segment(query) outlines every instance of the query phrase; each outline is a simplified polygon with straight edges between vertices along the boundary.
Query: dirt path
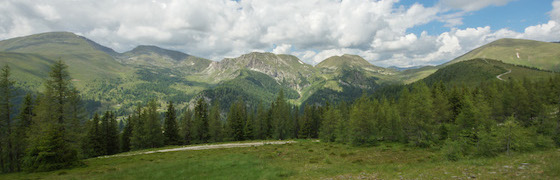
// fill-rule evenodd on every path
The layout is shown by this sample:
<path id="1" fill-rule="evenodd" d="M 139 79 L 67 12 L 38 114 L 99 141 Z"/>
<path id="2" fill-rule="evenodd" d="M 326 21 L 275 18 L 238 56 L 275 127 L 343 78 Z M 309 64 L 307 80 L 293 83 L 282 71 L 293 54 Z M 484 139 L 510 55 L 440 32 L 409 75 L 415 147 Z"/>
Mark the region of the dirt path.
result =
<path id="1" fill-rule="evenodd" d="M 142 152 L 135 153 L 121 154 L 106 156 L 101 156 L 97 158 L 102 158 L 121 157 L 148 154 L 166 152 L 180 151 L 195 150 L 216 149 L 232 148 L 241 147 L 245 147 L 260 146 L 268 144 L 281 144 L 296 143 L 296 141 L 292 141 L 290 140 L 288 141 L 264 141 L 260 142 L 238 143 L 217 144 L 213 145 L 205 145 L 191 146 L 175 148 L 158 150 Z"/>
<path id="2" fill-rule="evenodd" d="M 508 74 L 512 72 L 512 70 L 508 70 L 508 72 L 503 73 L 496 76 L 496 78 L 500 80 L 505 81 L 505 80 L 500 77 L 507 74 Z"/>

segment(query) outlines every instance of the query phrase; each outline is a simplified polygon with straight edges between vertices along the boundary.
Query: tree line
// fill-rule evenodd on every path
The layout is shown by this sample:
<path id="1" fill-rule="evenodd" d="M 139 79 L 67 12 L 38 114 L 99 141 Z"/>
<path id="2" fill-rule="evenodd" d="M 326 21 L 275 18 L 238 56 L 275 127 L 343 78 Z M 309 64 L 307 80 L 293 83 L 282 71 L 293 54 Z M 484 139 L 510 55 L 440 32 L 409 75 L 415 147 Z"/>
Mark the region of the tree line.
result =
<path id="1" fill-rule="evenodd" d="M 252 105 L 239 98 L 232 104 L 227 112 L 222 111 L 219 103 L 201 97 L 191 108 L 180 110 L 175 108 L 173 102 L 169 102 L 161 114 L 156 99 L 137 105 L 134 111 L 120 121 L 121 128 L 114 112 L 108 111 L 88 119 L 78 91 L 73 87 L 66 66 L 62 61 L 58 61 L 52 67 L 44 86 L 44 91 L 38 95 L 27 94 L 19 108 L 19 115 L 12 117 L 15 82 L 10 79 L 10 69 L 7 65 L 2 68 L 0 83 L 1 102 L 0 161 L 2 172 L 26 171 L 47 171 L 79 165 L 81 159 L 141 149 L 154 148 L 170 145 L 183 145 L 212 142 L 273 139 L 318 138 L 325 142 L 347 143 L 357 146 L 374 146 L 384 142 L 394 142 L 420 147 L 441 148 L 447 158 L 453 160 L 473 156 L 495 156 L 501 153 L 521 152 L 560 146 L 560 116 L 558 112 L 560 99 L 560 78 L 556 77 L 536 82 L 511 80 L 505 82 L 493 81 L 473 87 L 448 86 L 440 82 L 429 86 L 422 81 L 372 95 L 364 94 L 354 101 L 294 106 L 287 102 L 282 90 L 271 104 Z"/>

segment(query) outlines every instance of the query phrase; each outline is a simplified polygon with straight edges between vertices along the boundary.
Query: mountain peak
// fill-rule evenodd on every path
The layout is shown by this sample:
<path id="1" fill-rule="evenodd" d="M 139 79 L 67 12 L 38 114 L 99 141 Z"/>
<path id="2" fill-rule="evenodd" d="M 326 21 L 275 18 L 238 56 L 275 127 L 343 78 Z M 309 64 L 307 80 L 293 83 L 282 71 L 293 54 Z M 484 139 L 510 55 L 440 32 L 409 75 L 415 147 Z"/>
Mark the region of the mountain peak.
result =
<path id="1" fill-rule="evenodd" d="M 6 40 L 0 42 L 0 51 L 4 51 L 24 53 L 51 54 L 61 54 L 84 53 L 88 54 L 93 53 L 97 53 L 100 51 L 109 55 L 113 56 L 117 54 L 114 50 L 96 43 L 96 42 L 70 32 L 48 32 L 39 34 L 14 38 Z"/>
<path id="2" fill-rule="evenodd" d="M 328 68 L 333 69 L 344 68 L 365 67 L 374 66 L 366 60 L 361 57 L 357 55 L 343 54 L 345 55 L 339 56 L 333 56 L 328 58 L 324 60 L 320 63 L 316 65 L 316 67 L 323 68 Z"/>
<path id="3" fill-rule="evenodd" d="M 161 48 L 157 46 L 149 45 L 139 45 L 130 51 L 123 53 L 126 55 L 145 55 L 156 54 L 162 56 L 167 56 L 176 61 L 184 60 L 185 59 L 191 56 L 187 54 L 182 52 L 171 50 Z"/>

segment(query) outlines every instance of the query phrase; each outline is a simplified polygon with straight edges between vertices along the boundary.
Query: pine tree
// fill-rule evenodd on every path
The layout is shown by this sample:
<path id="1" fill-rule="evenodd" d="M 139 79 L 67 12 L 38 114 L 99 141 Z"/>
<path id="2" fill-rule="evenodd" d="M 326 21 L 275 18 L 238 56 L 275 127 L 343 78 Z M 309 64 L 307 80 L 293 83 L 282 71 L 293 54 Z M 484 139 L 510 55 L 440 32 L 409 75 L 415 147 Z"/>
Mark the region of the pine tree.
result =
<path id="1" fill-rule="evenodd" d="M 143 109 L 142 105 L 138 105 L 131 118 L 131 122 L 133 122 L 132 127 L 132 131 L 130 141 L 131 149 L 137 150 L 138 149 L 142 149 L 146 147 L 147 147 L 147 140 L 146 138 L 147 132 L 145 128 L 146 118 L 146 114 Z"/>
<path id="2" fill-rule="evenodd" d="M 300 139 L 301 138 L 311 138 L 312 136 L 312 127 L 313 115 L 313 111 L 312 106 L 308 105 L 305 105 L 304 107 L 304 111 L 303 118 L 301 123 L 302 123 L 299 134 Z"/>
<path id="3" fill-rule="evenodd" d="M 422 82 L 413 85 L 411 108 L 412 112 L 411 113 L 410 125 L 409 138 L 410 142 L 417 146 L 424 147 L 428 147 L 436 140 L 434 122 L 434 115 L 432 111 L 433 103 L 432 97 L 428 87 Z"/>
<path id="4" fill-rule="evenodd" d="M 231 138 L 235 141 L 239 141 L 244 140 L 244 129 L 247 117 L 246 109 L 244 101 L 240 98 L 230 107 L 230 111 L 228 115 L 227 122 L 228 130 Z"/>
<path id="5" fill-rule="evenodd" d="M 13 133 L 12 134 L 13 129 L 11 113 L 12 113 L 12 99 L 14 95 L 14 84 L 15 82 L 11 80 L 10 75 L 11 75 L 9 66 L 5 65 L 2 69 L 0 73 L 0 126 L 0 170 L 7 172 L 11 172 L 17 170 L 17 162 L 15 153 L 14 144 L 15 137 Z"/>
<path id="6" fill-rule="evenodd" d="M 132 134 L 134 125 L 132 124 L 134 123 L 132 118 L 133 117 L 129 116 L 126 121 L 126 125 L 125 125 L 120 138 L 120 151 L 122 152 L 126 152 L 130 151 L 131 147 L 130 141 Z"/>
<path id="7" fill-rule="evenodd" d="M 189 109 L 187 109 L 183 114 L 181 120 L 181 135 L 183 139 L 183 141 L 182 139 L 183 144 L 188 145 L 192 143 L 194 134 L 193 131 L 194 127 L 194 123 L 192 117 L 192 111 Z"/>
<path id="8" fill-rule="evenodd" d="M 102 131 L 99 124 L 100 120 L 99 115 L 95 112 L 93 119 L 87 123 L 87 132 L 85 138 L 84 138 L 82 146 L 85 157 L 94 157 L 99 156 L 104 154 L 103 140 L 103 136 Z"/>
<path id="9" fill-rule="evenodd" d="M 21 107 L 19 114 L 17 118 L 19 120 L 16 126 L 16 136 L 15 153 L 17 164 L 16 171 L 20 171 L 23 163 L 23 158 L 25 154 L 25 148 L 29 145 L 28 139 L 29 135 L 28 133 L 31 126 L 34 115 L 33 111 L 34 107 L 34 104 L 32 95 L 28 93 L 24 98 Z"/>
<path id="10" fill-rule="evenodd" d="M 158 106 L 156 101 L 154 100 L 150 100 L 147 105 L 145 109 L 146 117 L 146 121 L 143 128 L 144 128 L 147 133 L 146 135 L 147 147 L 145 148 L 152 148 L 159 147 L 163 146 L 164 142 L 164 138 L 162 132 L 162 128 L 161 124 L 160 115 L 157 111 Z"/>
<path id="11" fill-rule="evenodd" d="M 165 138 L 165 145 L 178 145 L 180 140 L 177 123 L 176 116 L 176 112 L 172 102 L 171 100 L 168 104 L 167 111 L 165 114 L 164 134 Z"/>
<path id="12" fill-rule="evenodd" d="M 320 138 L 322 142 L 334 142 L 337 138 L 335 133 L 337 124 L 338 124 L 341 119 L 341 115 L 339 109 L 335 108 L 329 108 L 325 113 L 321 128 L 319 132 L 319 138 Z"/>
<path id="13" fill-rule="evenodd" d="M 366 145 L 375 145 L 377 140 L 376 138 L 377 134 L 375 130 L 375 125 L 370 118 L 373 116 L 371 108 L 374 104 L 370 102 L 365 94 L 360 98 L 358 99 L 352 107 L 350 113 L 350 123 L 349 127 L 350 133 L 350 140 L 353 145 L 359 145 L 357 146 Z"/>
<path id="14" fill-rule="evenodd" d="M 292 127 L 289 119 L 291 113 L 288 111 L 290 111 L 289 106 L 285 100 L 284 94 L 284 90 L 280 90 L 279 94 L 271 109 L 272 114 L 272 127 L 273 138 L 278 139 L 286 139 L 290 137 L 292 133 L 290 133 L 290 128 Z"/>
<path id="15" fill-rule="evenodd" d="M 78 162 L 77 150 L 72 143 L 78 142 L 78 139 L 70 139 L 76 137 L 69 134 L 76 128 L 80 129 L 81 123 L 73 127 L 67 124 L 72 124 L 76 121 L 80 122 L 80 119 L 71 119 L 78 116 L 74 115 L 70 105 L 79 100 L 76 91 L 71 83 L 71 79 L 67 71 L 67 66 L 61 61 L 56 61 L 52 67 L 45 85 L 45 92 L 38 104 L 36 110 L 37 110 L 36 117 L 30 131 L 34 132 L 30 138 L 30 145 L 27 151 L 26 160 L 26 168 L 32 171 L 42 171 L 58 169 L 72 166 Z"/>
<path id="16" fill-rule="evenodd" d="M 110 155 L 115 154 L 119 152 L 118 127 L 116 117 L 114 113 L 113 112 L 109 112 L 108 114 L 109 116 L 108 120 L 109 119 L 105 136 L 106 140 L 105 151 L 107 155 Z"/>
<path id="17" fill-rule="evenodd" d="M 256 139 L 266 139 L 268 138 L 267 135 L 268 130 L 267 129 L 268 123 L 267 125 L 268 114 L 263 105 L 262 102 L 258 104 L 257 109 L 257 117 L 255 123 L 255 129 Z"/>
<path id="18" fill-rule="evenodd" d="M 213 142 L 219 142 L 223 140 L 223 134 L 222 136 L 223 130 L 223 126 L 221 118 L 220 105 L 218 101 L 215 101 L 212 106 L 209 115 L 209 127 L 210 141 Z"/>
<path id="19" fill-rule="evenodd" d="M 208 106 L 204 98 L 200 98 L 197 102 L 196 107 L 195 105 L 194 119 L 196 126 L 196 131 L 195 137 L 197 142 L 202 143 L 207 143 L 209 139 L 209 132 L 208 111 Z"/>
<path id="20" fill-rule="evenodd" d="M 253 140 L 255 136 L 254 133 L 254 120 L 255 118 L 254 113 L 250 112 L 248 112 L 247 115 L 247 120 L 244 125 L 243 131 L 244 135 L 244 139 L 247 140 Z"/>

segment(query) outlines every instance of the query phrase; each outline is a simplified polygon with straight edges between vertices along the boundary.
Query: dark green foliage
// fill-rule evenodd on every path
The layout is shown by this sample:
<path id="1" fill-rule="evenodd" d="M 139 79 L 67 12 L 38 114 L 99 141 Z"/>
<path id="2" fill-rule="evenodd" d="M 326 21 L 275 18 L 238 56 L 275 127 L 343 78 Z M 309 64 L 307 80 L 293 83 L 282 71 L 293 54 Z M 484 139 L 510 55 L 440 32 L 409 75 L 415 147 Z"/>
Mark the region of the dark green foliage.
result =
<path id="1" fill-rule="evenodd" d="M 245 136 L 244 130 L 247 119 L 247 115 L 246 106 L 245 102 L 240 98 L 230 107 L 230 109 L 227 120 L 227 124 L 229 133 L 229 137 L 233 138 L 232 139 L 232 140 L 237 141 L 244 140 Z"/>
<path id="2" fill-rule="evenodd" d="M 352 107 L 350 111 L 350 121 L 349 128 L 350 142 L 354 145 L 362 146 L 363 145 L 367 146 L 370 145 L 377 145 L 377 139 L 378 133 L 376 130 L 376 124 L 371 118 L 374 114 L 374 107 L 378 106 L 376 101 L 372 102 L 365 96 L 360 97 Z"/>
<path id="3" fill-rule="evenodd" d="M 188 145 L 192 143 L 194 134 L 194 128 L 195 128 L 193 120 L 193 114 L 191 110 L 189 109 L 187 109 L 183 114 L 181 118 L 180 127 L 180 132 L 183 144 Z"/>
<path id="4" fill-rule="evenodd" d="M 204 99 L 205 98 L 200 98 L 197 102 L 194 112 L 194 123 L 196 128 L 194 132 L 195 132 L 194 141 L 198 143 L 204 143 L 208 142 L 210 138 L 209 129 L 208 105 Z"/>
<path id="5" fill-rule="evenodd" d="M 20 112 L 17 118 L 19 120 L 16 126 L 15 135 L 16 142 L 14 146 L 17 165 L 16 171 L 20 171 L 22 167 L 23 162 L 23 158 L 25 154 L 25 149 L 29 144 L 29 138 L 28 140 L 29 135 L 28 133 L 33 121 L 34 115 L 33 110 L 34 112 L 34 105 L 33 98 L 31 94 L 27 94 L 24 98 L 23 103 L 20 108 Z"/>
<path id="6" fill-rule="evenodd" d="M 85 157 L 94 157 L 99 156 L 104 154 L 104 149 L 103 138 L 102 132 L 100 126 L 100 118 L 99 116 L 96 112 L 92 120 L 87 122 L 86 125 L 87 129 L 87 133 L 83 142 L 82 146 Z"/>
<path id="7" fill-rule="evenodd" d="M 134 124 L 133 120 L 131 116 L 129 116 L 126 121 L 126 125 L 125 125 L 120 137 L 120 150 L 121 152 L 125 152 L 130 151 L 131 147 L 130 140 L 132 135 Z M 123 122 L 123 120 L 120 121 Z"/>
<path id="8" fill-rule="evenodd" d="M 152 148 L 159 147 L 163 146 L 164 142 L 164 138 L 162 132 L 161 121 L 160 114 L 157 112 L 158 106 L 155 100 L 150 100 L 152 101 L 149 101 L 145 110 L 146 117 L 144 127 L 146 130 L 146 138 L 147 148 Z"/>
<path id="9" fill-rule="evenodd" d="M 274 101 L 274 97 L 278 94 L 280 90 L 284 91 L 285 98 L 290 99 L 296 99 L 299 97 L 298 92 L 290 88 L 287 88 L 279 83 L 273 78 L 265 74 L 258 72 L 247 70 L 241 70 L 238 77 L 234 79 L 225 81 L 221 83 L 213 89 L 202 91 L 202 95 L 220 103 L 222 110 L 227 111 L 234 102 L 238 100 L 239 97 L 242 97 L 246 104 L 252 105 L 256 105 L 261 102 L 268 104 Z"/>
<path id="10" fill-rule="evenodd" d="M 338 124 L 342 119 L 341 114 L 339 109 L 332 107 L 325 112 L 324 117 L 321 128 L 319 132 L 319 138 L 324 142 L 334 142 L 336 139 L 336 128 Z"/>
<path id="11" fill-rule="evenodd" d="M 13 126 L 12 109 L 13 107 L 12 100 L 14 96 L 14 86 L 15 82 L 11 78 L 10 67 L 6 65 L 2 67 L 0 78 L 0 171 L 5 172 L 11 172 L 17 170 L 19 165 L 17 156 L 15 151 L 16 137 L 13 131 L 14 127 Z"/>
<path id="12" fill-rule="evenodd" d="M 223 126 L 221 115 L 221 110 L 219 102 L 214 102 L 210 110 L 209 117 L 209 127 L 210 141 L 213 142 L 219 142 L 223 140 L 224 124 Z"/>
<path id="13" fill-rule="evenodd" d="M 163 144 L 168 145 L 179 145 L 180 143 L 180 139 L 179 135 L 177 122 L 176 117 L 176 112 L 172 102 L 171 100 L 168 104 L 167 110 L 165 114 L 164 133 L 165 143 Z"/>
<path id="14" fill-rule="evenodd" d="M 45 91 L 38 104 L 36 110 L 36 117 L 30 131 L 34 132 L 30 138 L 30 144 L 27 150 L 26 161 L 26 168 L 31 171 L 44 171 L 58 169 L 68 167 L 78 163 L 78 153 L 76 148 L 79 136 L 71 133 L 81 131 L 81 126 L 79 117 L 74 110 L 78 104 L 74 103 L 79 101 L 79 97 L 71 83 L 71 79 L 67 71 L 67 67 L 62 61 L 58 61 L 52 67 L 45 85 Z"/>
<path id="15" fill-rule="evenodd" d="M 293 127 L 292 122 L 294 122 L 289 119 L 291 114 L 289 104 L 286 102 L 283 90 L 280 90 L 276 100 L 272 105 L 271 110 L 272 137 L 275 139 L 290 139 L 293 134 L 291 128 Z"/>

